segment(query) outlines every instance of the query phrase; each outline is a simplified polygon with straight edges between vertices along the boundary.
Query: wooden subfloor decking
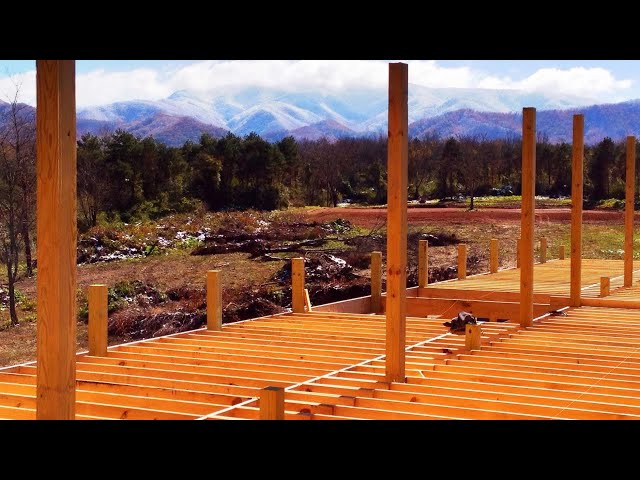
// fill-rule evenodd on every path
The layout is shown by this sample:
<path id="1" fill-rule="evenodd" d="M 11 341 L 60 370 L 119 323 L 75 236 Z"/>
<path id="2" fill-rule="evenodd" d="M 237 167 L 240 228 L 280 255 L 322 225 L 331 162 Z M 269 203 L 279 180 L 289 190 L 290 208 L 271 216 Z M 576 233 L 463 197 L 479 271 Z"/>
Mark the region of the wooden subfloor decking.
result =
<path id="1" fill-rule="evenodd" d="M 225 325 L 220 333 L 204 329 L 111 347 L 106 358 L 77 355 L 77 419 L 258 419 L 260 389 L 267 386 L 285 387 L 285 419 L 640 419 L 640 309 L 583 307 L 568 310 L 566 315 L 545 316 L 526 329 L 512 323 L 487 322 L 482 325 L 482 349 L 469 351 L 464 348 L 464 336 L 451 334 L 439 318 L 407 318 L 406 383 L 385 383 L 385 318 L 378 315 L 318 312 L 279 315 Z M 0 419 L 35 419 L 36 364 L 31 363 L 0 370 Z M 433 285 L 423 290 L 450 288 L 452 298 L 475 288 L 477 292 L 517 292 L 518 269 Z M 536 292 L 546 295 L 568 294 L 569 260 L 549 262 L 535 267 Z M 599 285 L 600 275 L 622 276 L 623 261 L 583 261 L 583 291 L 590 293 L 590 285 Z M 640 286 L 621 289 L 612 280 L 611 297 L 635 290 L 640 299 Z"/>

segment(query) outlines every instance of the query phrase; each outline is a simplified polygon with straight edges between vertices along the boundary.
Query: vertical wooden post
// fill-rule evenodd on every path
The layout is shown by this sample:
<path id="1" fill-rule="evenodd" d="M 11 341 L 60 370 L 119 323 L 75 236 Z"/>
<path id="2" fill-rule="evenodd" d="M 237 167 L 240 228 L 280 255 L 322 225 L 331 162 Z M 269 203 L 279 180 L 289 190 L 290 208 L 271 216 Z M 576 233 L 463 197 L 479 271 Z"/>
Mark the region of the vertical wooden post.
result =
<path id="1" fill-rule="evenodd" d="M 480 350 L 481 346 L 481 326 L 479 325 L 467 324 L 465 327 L 465 347 L 469 350 Z"/>
<path id="2" fill-rule="evenodd" d="M 371 313 L 380 313 L 382 309 L 381 303 L 382 291 L 382 252 L 376 251 L 371 253 Z"/>
<path id="3" fill-rule="evenodd" d="M 564 260 L 565 258 L 565 247 L 564 245 L 560 245 L 559 248 L 559 258 L 560 260 Z"/>
<path id="4" fill-rule="evenodd" d="M 390 63 L 389 68 L 388 146 L 387 192 L 387 286 L 386 309 L 386 358 L 385 373 L 387 381 L 405 382 L 406 306 L 407 229 L 408 142 L 408 65 L 403 63 Z"/>
<path id="5" fill-rule="evenodd" d="M 498 271 L 499 263 L 499 239 L 490 239 L 490 273 L 495 273 Z"/>
<path id="6" fill-rule="evenodd" d="M 517 238 L 519 239 L 516 239 L 516 267 L 519 268 L 521 267 L 521 238 Z"/>
<path id="7" fill-rule="evenodd" d="M 547 239 L 545 238 L 541 238 L 540 241 L 540 263 L 542 264 L 546 263 L 547 253 Z"/>
<path id="8" fill-rule="evenodd" d="M 467 253 L 467 244 L 458 244 L 458 279 L 461 280 L 466 279 L 466 275 Z"/>
<path id="9" fill-rule="evenodd" d="M 75 413 L 76 298 L 76 137 L 75 114 L 75 63 L 71 61 L 37 61 L 37 234 L 38 266 L 37 287 L 38 291 L 37 312 L 38 316 L 37 355 L 37 419 L 74 419 Z"/>
<path id="10" fill-rule="evenodd" d="M 428 240 L 419 240 L 418 257 L 418 287 L 423 288 L 428 285 Z"/>
<path id="11" fill-rule="evenodd" d="M 635 136 L 628 136 L 626 143 L 626 169 L 625 173 L 626 183 L 625 210 L 625 229 L 624 252 L 624 287 L 632 286 L 633 266 L 633 239 L 634 217 L 635 187 L 635 163 L 636 159 L 635 152 Z"/>
<path id="12" fill-rule="evenodd" d="M 76 266 L 77 252 L 76 153 L 75 60 L 38 60 L 36 64 L 37 70 L 37 101 L 36 122 L 37 144 L 37 250 L 38 254 L 37 297 L 37 386 L 36 419 L 75 419 L 76 353 L 77 346 L 76 333 L 77 310 L 76 299 L 77 271 Z"/>
<path id="13" fill-rule="evenodd" d="M 107 356 L 108 322 L 108 290 L 107 285 L 99 284 L 93 284 L 88 287 L 88 307 L 89 311 L 88 326 L 88 337 L 89 355 L 103 357 Z"/>
<path id="14" fill-rule="evenodd" d="M 262 389 L 260 393 L 260 399 L 259 403 L 260 407 L 260 420 L 284 420 L 284 388 L 269 386 Z"/>
<path id="15" fill-rule="evenodd" d="M 521 242 L 520 255 L 521 259 L 520 276 L 520 324 L 524 327 L 532 325 L 533 315 L 534 249 L 535 184 L 536 170 L 536 109 L 529 107 L 523 109 L 522 144 L 522 196 L 521 219 Z"/>
<path id="16" fill-rule="evenodd" d="M 570 249 L 571 253 L 570 264 L 570 305 L 574 307 L 579 307 L 581 303 L 581 285 L 582 229 L 583 191 L 583 170 L 584 148 L 584 116 L 576 113 L 573 117 L 572 173 L 572 199 L 571 222 L 571 244 Z"/>
<path id="17" fill-rule="evenodd" d="M 305 307 L 307 312 L 311 312 L 312 310 L 312 305 L 311 305 L 309 293 L 307 288 L 304 289 L 305 303 Z"/>
<path id="18" fill-rule="evenodd" d="M 604 276 L 600 278 L 600 297 L 605 297 L 610 295 L 610 277 L 606 277 Z"/>
<path id="19" fill-rule="evenodd" d="M 292 309 L 293 313 L 304 313 L 305 311 L 304 307 L 305 303 L 304 292 L 305 279 L 304 262 L 304 258 L 300 257 L 291 259 L 292 271 Z"/>
<path id="20" fill-rule="evenodd" d="M 207 285 L 206 289 L 207 301 L 207 330 L 219 331 L 222 330 L 222 292 L 220 274 L 220 270 L 209 270 L 207 273 Z"/>

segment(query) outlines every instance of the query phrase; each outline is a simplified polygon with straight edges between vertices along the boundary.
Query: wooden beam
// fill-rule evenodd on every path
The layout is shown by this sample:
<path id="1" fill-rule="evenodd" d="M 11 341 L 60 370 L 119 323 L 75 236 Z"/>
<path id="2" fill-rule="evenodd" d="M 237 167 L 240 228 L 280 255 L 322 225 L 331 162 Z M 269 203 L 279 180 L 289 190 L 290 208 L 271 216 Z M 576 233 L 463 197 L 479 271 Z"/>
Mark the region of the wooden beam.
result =
<path id="1" fill-rule="evenodd" d="M 207 273 L 207 287 L 206 291 L 207 299 L 207 330 L 219 331 L 222 330 L 222 290 L 221 285 L 220 270 L 209 270 Z"/>
<path id="2" fill-rule="evenodd" d="M 600 280 L 600 297 L 605 297 L 610 295 L 610 277 L 603 276 Z"/>
<path id="3" fill-rule="evenodd" d="M 77 269 L 76 138 L 75 71 L 75 60 L 38 60 L 36 64 L 37 72 L 37 102 L 36 121 L 37 143 L 37 250 L 38 254 L 37 297 L 37 419 L 65 420 L 75 418 L 76 352 L 77 347 L 76 334 L 77 307 L 76 302 Z"/>
<path id="4" fill-rule="evenodd" d="M 262 389 L 260 393 L 260 399 L 259 403 L 260 409 L 260 420 L 284 420 L 284 388 L 269 386 Z"/>
<path id="5" fill-rule="evenodd" d="M 387 381 L 405 382 L 406 305 L 407 232 L 408 143 L 408 65 L 403 63 L 390 63 L 389 68 L 388 146 L 387 191 L 387 300 L 386 323 L 386 369 L 385 373 Z"/>
<path id="6" fill-rule="evenodd" d="M 559 258 L 560 260 L 564 260 L 565 258 L 565 247 L 564 245 L 560 245 L 559 248 Z"/>
<path id="7" fill-rule="evenodd" d="M 428 283 L 428 240 L 419 240 L 418 253 L 418 287 L 426 287 Z"/>
<path id="8" fill-rule="evenodd" d="M 304 289 L 305 303 L 305 307 L 307 312 L 312 312 L 312 306 L 310 300 L 309 293 L 307 288 Z"/>
<path id="9" fill-rule="evenodd" d="M 541 238 L 540 241 L 540 263 L 542 264 L 546 263 L 547 257 L 547 239 L 545 238 Z"/>
<path id="10" fill-rule="evenodd" d="M 292 273 L 292 311 L 295 313 L 304 313 L 304 307 L 305 303 L 304 294 L 305 279 L 304 258 L 300 257 L 291 259 Z"/>
<path id="11" fill-rule="evenodd" d="M 505 301 L 461 299 L 453 298 L 424 298 L 416 297 L 407 299 L 407 315 L 411 317 L 424 317 L 428 315 L 447 315 L 454 316 L 452 312 L 456 314 L 460 311 L 465 311 L 470 313 L 479 318 L 487 318 L 492 320 L 501 319 L 508 319 L 518 323 L 520 315 L 520 304 L 516 301 Z M 550 310 L 549 303 L 533 303 L 533 315 L 534 319 Z M 383 308 L 387 300 L 383 297 Z"/>
<path id="12" fill-rule="evenodd" d="M 458 279 L 463 281 L 466 277 L 467 252 L 467 244 L 458 244 Z"/>
<path id="13" fill-rule="evenodd" d="M 465 347 L 469 350 L 481 350 L 481 326 L 477 324 L 476 325 L 470 324 L 465 325 Z"/>
<path id="14" fill-rule="evenodd" d="M 424 298 L 454 298 L 468 300 L 489 300 L 503 302 L 520 302 L 520 295 L 519 291 L 499 291 L 477 290 L 469 290 L 446 288 L 439 288 L 434 285 L 438 284 L 432 284 L 427 288 L 419 289 L 417 297 Z M 549 303 L 549 294 L 534 293 L 534 303 Z"/>
<path id="15" fill-rule="evenodd" d="M 536 170 L 536 108 L 526 107 L 523 110 L 522 141 L 522 195 L 521 218 L 521 242 L 520 255 L 521 259 L 520 274 L 520 288 L 521 300 L 520 323 L 523 327 L 532 325 L 533 315 L 533 303 L 534 261 L 533 255 L 534 247 L 535 186 Z"/>
<path id="16" fill-rule="evenodd" d="M 583 196 L 583 170 L 584 148 L 584 116 L 581 114 L 575 114 L 573 118 L 572 174 L 572 199 L 571 222 L 571 243 L 570 276 L 570 306 L 579 307 L 581 303 L 581 282 L 582 250 L 582 218 Z"/>
<path id="17" fill-rule="evenodd" d="M 490 239 L 490 273 L 497 273 L 499 266 L 499 251 L 498 253 L 499 245 L 499 239 Z"/>
<path id="18" fill-rule="evenodd" d="M 633 239 L 634 217 L 635 189 L 635 165 L 636 161 L 635 148 L 635 136 L 628 136 L 626 143 L 626 168 L 625 173 L 626 185 L 625 208 L 625 228 L 624 251 L 624 287 L 632 286 L 633 274 Z"/>
<path id="19" fill-rule="evenodd" d="M 516 239 L 516 268 L 520 268 L 521 266 L 521 238 L 517 238 L 519 239 Z"/>
<path id="20" fill-rule="evenodd" d="M 371 313 L 377 313 L 381 312 L 382 282 L 382 252 L 378 251 L 371 252 Z"/>
<path id="21" fill-rule="evenodd" d="M 107 285 L 101 284 L 93 284 L 88 287 L 88 307 L 89 311 L 88 328 L 88 337 L 89 355 L 94 356 L 107 356 L 108 322 L 108 290 Z"/>

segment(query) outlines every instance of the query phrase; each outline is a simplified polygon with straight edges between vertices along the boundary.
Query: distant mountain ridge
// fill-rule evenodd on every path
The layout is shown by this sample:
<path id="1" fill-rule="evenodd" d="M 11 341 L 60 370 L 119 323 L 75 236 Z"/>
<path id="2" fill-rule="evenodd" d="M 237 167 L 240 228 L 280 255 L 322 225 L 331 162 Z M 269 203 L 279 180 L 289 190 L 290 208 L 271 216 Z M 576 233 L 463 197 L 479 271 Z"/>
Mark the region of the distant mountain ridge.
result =
<path id="1" fill-rule="evenodd" d="M 179 90 L 161 101 L 127 101 L 78 109 L 77 116 L 78 133 L 106 134 L 120 128 L 139 136 L 151 136 L 171 146 L 181 146 L 186 140 L 198 141 L 203 132 L 219 138 L 229 132 L 242 136 L 254 131 L 271 142 L 290 135 L 297 139 L 318 139 L 324 137 L 331 141 L 342 137 L 387 135 L 387 93 L 385 89 L 368 88 L 356 90 L 334 91 L 292 92 L 281 89 L 237 88 L 219 89 L 214 95 Z M 619 140 L 628 135 L 640 135 L 640 100 L 609 104 L 594 104 L 590 99 L 508 90 L 469 89 L 434 89 L 411 84 L 409 88 L 409 134 L 416 138 L 430 133 L 441 137 L 458 136 L 480 136 L 490 139 L 521 135 L 521 107 L 532 106 L 537 109 L 537 131 L 553 142 L 571 141 L 572 115 L 577 112 L 585 114 L 585 142 L 594 144 L 606 136 Z M 9 104 L 0 101 L 0 112 Z"/>

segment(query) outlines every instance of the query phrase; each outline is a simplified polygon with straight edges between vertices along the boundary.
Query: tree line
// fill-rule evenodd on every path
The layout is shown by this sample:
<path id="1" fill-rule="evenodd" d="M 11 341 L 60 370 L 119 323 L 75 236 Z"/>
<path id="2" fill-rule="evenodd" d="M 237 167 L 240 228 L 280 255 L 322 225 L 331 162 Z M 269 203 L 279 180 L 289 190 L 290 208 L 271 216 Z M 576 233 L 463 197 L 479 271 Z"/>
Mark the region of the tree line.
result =
<path id="1" fill-rule="evenodd" d="M 270 143 L 253 132 L 243 137 L 230 133 L 220 139 L 204 133 L 197 142 L 188 141 L 180 147 L 170 147 L 150 137 L 141 138 L 123 130 L 103 135 L 85 134 L 78 139 L 77 155 L 78 228 L 82 233 L 101 220 L 126 222 L 158 218 L 170 213 L 191 211 L 202 202 L 211 210 L 244 209 L 248 208 L 269 210 L 308 205 L 334 206 L 343 201 L 371 204 L 386 203 L 387 137 L 296 140 L 291 136 Z M 408 195 L 410 199 L 468 197 L 490 194 L 493 188 L 509 185 L 515 194 L 520 194 L 521 139 L 517 138 L 489 140 L 477 136 L 453 138 L 426 137 L 410 139 L 408 151 Z M 35 234 L 36 153 L 35 142 L 35 119 L 32 111 L 16 100 L 0 108 L 0 260 L 6 267 L 11 318 L 16 324 L 14 287 L 20 265 L 26 264 L 24 273 L 32 275 L 31 248 Z M 594 202 L 607 198 L 624 198 L 625 142 L 604 138 L 600 143 L 585 147 L 584 193 L 587 200 Z M 552 144 L 542 134 L 537 140 L 537 195 L 570 195 L 572 144 Z"/>

